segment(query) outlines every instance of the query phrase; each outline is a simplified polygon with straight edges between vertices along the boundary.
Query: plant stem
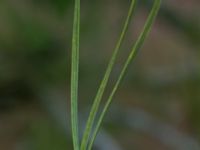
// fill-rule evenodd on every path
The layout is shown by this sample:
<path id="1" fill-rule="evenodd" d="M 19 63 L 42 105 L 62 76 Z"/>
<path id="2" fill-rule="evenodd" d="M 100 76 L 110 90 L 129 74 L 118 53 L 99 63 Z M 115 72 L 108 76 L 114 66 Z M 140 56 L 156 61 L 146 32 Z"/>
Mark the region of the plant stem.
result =
<path id="1" fill-rule="evenodd" d="M 92 131 L 92 129 L 96 115 L 98 111 L 101 100 L 106 87 L 111 73 L 113 67 L 119 50 L 123 41 L 129 25 L 131 19 L 131 15 L 133 14 L 135 4 L 135 0 L 132 0 L 132 1 L 128 14 L 126 21 L 119 39 L 115 48 L 113 54 L 109 63 L 103 79 L 101 83 L 96 96 L 90 112 L 86 125 L 86 128 L 85 128 L 81 144 L 81 150 L 86 150 L 89 138 Z"/>
<path id="2" fill-rule="evenodd" d="M 79 62 L 79 43 L 80 25 L 80 0 L 75 0 L 74 17 L 73 29 L 72 42 L 72 55 L 71 74 L 71 124 L 72 132 L 73 144 L 74 150 L 79 150 L 79 140 L 78 121 L 78 86 Z"/>
<path id="3" fill-rule="evenodd" d="M 109 97 L 97 122 L 97 124 L 94 130 L 94 133 L 92 134 L 91 141 L 89 144 L 88 150 L 91 150 L 92 147 L 95 139 L 96 137 L 102 122 L 105 115 L 108 110 L 113 98 L 113 97 L 117 90 L 121 81 L 123 78 L 127 70 L 127 69 L 131 62 L 135 57 L 137 53 L 142 46 L 150 31 L 153 23 L 157 15 L 159 8 L 160 8 L 161 0 L 155 0 L 154 3 L 153 7 L 151 11 L 145 24 L 144 28 L 135 44 L 134 45 L 128 57 L 126 62 L 125 63 L 124 67 L 123 67 L 118 79 Z"/>

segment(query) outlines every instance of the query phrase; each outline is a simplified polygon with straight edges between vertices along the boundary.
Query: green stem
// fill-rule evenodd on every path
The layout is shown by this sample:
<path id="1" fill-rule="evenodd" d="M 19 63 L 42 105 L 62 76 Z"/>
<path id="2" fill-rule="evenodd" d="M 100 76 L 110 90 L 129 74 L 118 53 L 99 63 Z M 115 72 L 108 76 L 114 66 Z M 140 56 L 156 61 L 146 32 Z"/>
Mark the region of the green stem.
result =
<path id="1" fill-rule="evenodd" d="M 80 25 L 80 0 L 75 0 L 74 17 L 73 29 L 72 46 L 72 56 L 71 75 L 71 124 L 72 132 L 73 144 L 74 150 L 79 150 L 79 140 L 78 121 L 78 87 L 79 61 L 79 43 Z"/>
<path id="2" fill-rule="evenodd" d="M 93 144 L 98 132 L 104 117 L 112 101 L 113 97 L 116 92 L 117 88 L 118 90 L 119 85 L 125 74 L 129 65 L 131 62 L 135 57 L 138 51 L 142 46 L 150 31 L 153 23 L 157 15 L 159 8 L 160 8 L 161 0 L 155 0 L 153 7 L 147 20 L 144 27 L 143 32 L 142 31 L 138 39 L 134 45 L 123 68 L 115 85 L 109 97 L 97 122 L 97 124 L 94 130 L 94 133 L 92 134 L 91 141 L 89 144 L 88 150 L 92 150 L 91 149 L 93 145 Z"/>
<path id="3" fill-rule="evenodd" d="M 135 4 L 135 0 L 132 0 L 132 1 L 128 14 L 125 24 L 119 39 L 115 48 L 112 56 L 106 71 L 103 79 L 101 83 L 96 96 L 90 112 L 86 125 L 86 128 L 85 128 L 81 144 L 81 150 L 86 150 L 89 138 L 92 131 L 92 129 L 97 112 L 98 111 L 101 100 L 106 87 L 112 70 L 114 64 L 119 50 L 123 41 L 128 28 L 129 22 L 130 24 L 131 16 L 133 13 L 134 8 Z"/>

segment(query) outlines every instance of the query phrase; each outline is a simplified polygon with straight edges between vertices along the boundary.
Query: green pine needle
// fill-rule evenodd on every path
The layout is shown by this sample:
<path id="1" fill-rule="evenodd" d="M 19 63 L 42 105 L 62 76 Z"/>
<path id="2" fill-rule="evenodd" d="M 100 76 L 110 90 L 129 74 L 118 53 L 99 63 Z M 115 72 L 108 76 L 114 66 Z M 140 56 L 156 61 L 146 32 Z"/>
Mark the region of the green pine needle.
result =
<path id="1" fill-rule="evenodd" d="M 136 56 L 137 53 L 142 46 L 150 31 L 159 9 L 160 8 L 161 0 L 155 0 L 151 11 L 148 17 L 142 32 L 140 34 L 136 42 L 133 46 L 116 82 L 107 100 L 99 117 L 97 119 L 96 117 L 104 92 L 106 88 L 117 57 L 126 33 L 128 29 L 128 25 L 130 24 L 131 17 L 136 7 L 136 0 L 132 0 L 124 26 L 121 34 L 113 53 L 99 88 L 98 90 L 91 109 L 86 125 L 81 142 L 81 145 L 79 145 L 79 133 L 78 124 L 79 126 L 78 117 L 78 88 L 79 82 L 78 84 L 79 70 L 79 57 L 80 23 L 80 0 L 75 0 L 74 17 L 73 29 L 72 46 L 72 54 L 71 77 L 71 118 L 72 134 L 73 144 L 74 150 L 91 150 L 98 132 L 102 123 L 103 119 L 105 115 L 108 110 L 114 96 L 126 72 L 128 67 L 132 61 Z M 96 118 L 97 120 L 97 125 L 94 124 Z"/>
<path id="2" fill-rule="evenodd" d="M 79 63 L 79 44 L 80 26 L 80 0 L 75 0 L 74 17 L 73 29 L 72 46 L 72 57 L 71 76 L 71 120 L 72 134 L 74 150 L 79 150 L 79 140 L 78 121 L 78 81 Z"/>
<path id="3" fill-rule="evenodd" d="M 86 150 L 89 138 L 92 131 L 93 126 L 95 118 L 99 108 L 100 103 L 106 87 L 112 70 L 117 56 L 119 50 L 123 41 L 129 25 L 131 19 L 131 15 L 132 15 L 135 8 L 135 0 L 132 0 L 132 1 L 128 14 L 125 24 L 119 39 L 116 46 L 114 50 L 114 52 L 112 56 L 110 61 L 103 79 L 101 83 L 96 96 L 90 112 L 89 117 L 87 121 L 86 127 L 84 132 L 81 144 L 81 150 Z"/>
<path id="4" fill-rule="evenodd" d="M 161 0 L 155 0 L 153 7 L 151 11 L 145 24 L 144 28 L 135 44 L 134 45 L 128 57 L 128 58 L 125 63 L 117 81 L 103 109 L 102 113 L 101 113 L 99 118 L 98 119 L 97 124 L 92 135 L 91 140 L 89 144 L 88 150 L 91 150 L 92 147 L 95 139 L 96 137 L 102 122 L 105 115 L 108 110 L 113 98 L 114 94 L 115 94 L 117 89 L 118 89 L 119 85 L 125 74 L 127 70 L 127 69 L 131 62 L 135 57 L 138 51 L 142 46 L 150 31 L 153 23 L 157 15 L 159 8 L 160 8 Z"/>

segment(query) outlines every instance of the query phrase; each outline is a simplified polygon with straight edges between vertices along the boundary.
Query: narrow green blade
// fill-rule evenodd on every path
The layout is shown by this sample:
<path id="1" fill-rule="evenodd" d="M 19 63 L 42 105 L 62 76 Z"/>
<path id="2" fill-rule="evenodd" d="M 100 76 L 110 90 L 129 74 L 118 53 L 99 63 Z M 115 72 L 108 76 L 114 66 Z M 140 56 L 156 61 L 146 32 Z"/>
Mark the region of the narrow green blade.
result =
<path id="1" fill-rule="evenodd" d="M 81 150 L 86 150 L 89 138 L 92 131 L 92 129 L 96 115 L 98 111 L 101 100 L 106 87 L 111 73 L 113 67 L 119 50 L 123 41 L 129 25 L 131 19 L 131 15 L 132 15 L 135 8 L 135 0 L 132 0 L 132 1 L 128 14 L 126 21 L 119 39 L 115 48 L 112 56 L 107 68 L 106 72 L 98 90 L 98 91 L 91 109 L 84 132 L 81 144 Z"/>
<path id="2" fill-rule="evenodd" d="M 161 2 L 161 0 L 155 0 L 153 7 L 148 17 L 143 30 L 140 35 L 138 39 L 134 45 L 127 59 L 127 60 L 124 65 L 117 81 L 105 105 L 101 114 L 100 113 L 100 118 L 98 119 L 97 124 L 92 135 L 91 140 L 88 147 L 88 150 L 91 150 L 92 147 L 95 139 L 100 128 L 102 122 L 105 115 L 108 110 L 113 98 L 114 94 L 115 94 L 117 89 L 118 89 L 119 85 L 125 74 L 129 65 L 131 62 L 135 57 L 139 49 L 140 49 L 148 35 L 159 10 Z"/>
<path id="3" fill-rule="evenodd" d="M 80 25 L 80 0 L 75 0 L 74 17 L 73 29 L 72 44 L 72 53 L 71 76 L 71 122 L 72 134 L 74 150 L 79 150 L 79 140 L 78 121 L 78 86 L 79 60 L 79 43 Z"/>

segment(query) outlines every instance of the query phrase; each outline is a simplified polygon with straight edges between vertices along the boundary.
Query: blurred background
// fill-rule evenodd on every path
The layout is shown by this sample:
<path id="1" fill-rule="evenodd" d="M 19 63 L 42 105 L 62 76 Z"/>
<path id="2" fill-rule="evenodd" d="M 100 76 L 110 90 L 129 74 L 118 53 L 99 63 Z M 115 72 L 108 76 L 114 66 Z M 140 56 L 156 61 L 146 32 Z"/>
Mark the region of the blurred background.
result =
<path id="1" fill-rule="evenodd" d="M 200 0 L 163 0 L 162 7 L 150 35 L 135 60 L 131 65 L 115 97 L 112 105 L 105 119 L 104 124 L 96 141 L 94 150 L 200 150 Z M 70 126 L 69 103 L 71 39 L 74 1 L 70 0 L 0 0 L 0 150 L 72 150 Z M 80 128 L 83 129 L 94 97 L 124 22 L 131 0 L 83 0 L 81 7 L 81 41 L 79 109 L 80 113 Z M 112 74 L 108 89 L 105 95 L 105 99 L 113 85 L 128 54 L 130 49 L 141 30 L 152 4 L 152 0 L 142 0 L 138 2 L 138 6 L 116 65 Z"/>

